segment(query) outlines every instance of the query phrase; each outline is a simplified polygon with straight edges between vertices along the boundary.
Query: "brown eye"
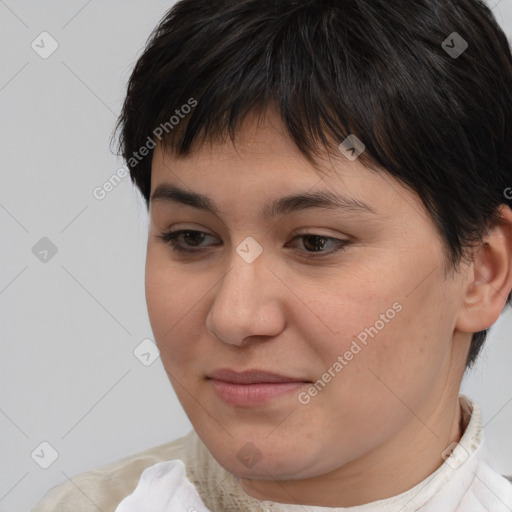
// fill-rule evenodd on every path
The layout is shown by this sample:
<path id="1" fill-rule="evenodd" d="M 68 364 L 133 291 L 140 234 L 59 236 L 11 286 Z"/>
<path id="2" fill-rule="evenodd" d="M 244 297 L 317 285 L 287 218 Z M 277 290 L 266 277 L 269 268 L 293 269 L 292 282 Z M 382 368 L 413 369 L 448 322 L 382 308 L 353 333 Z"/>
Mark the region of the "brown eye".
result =
<path id="1" fill-rule="evenodd" d="M 183 231 L 180 236 L 182 236 L 187 245 L 197 246 L 198 245 L 203 241 L 205 237 L 205 233 L 197 231 Z"/>
<path id="2" fill-rule="evenodd" d="M 321 235 L 306 233 L 308 234 L 299 234 L 292 240 L 303 239 L 302 246 L 306 249 L 300 252 L 310 253 L 312 256 L 316 253 L 322 256 L 332 254 L 344 249 L 346 245 L 348 245 L 349 241 Z M 323 250 L 330 245 L 334 245 L 334 249 Z"/>
<path id="3" fill-rule="evenodd" d="M 308 251 L 311 250 L 315 252 L 320 251 L 326 247 L 328 240 L 328 238 L 315 235 L 309 235 L 302 237 L 304 241 L 304 246 Z"/>
<path id="4" fill-rule="evenodd" d="M 204 232 L 193 230 L 178 230 L 174 231 L 160 233 L 157 237 L 167 244 L 170 245 L 172 250 L 176 252 L 187 253 L 198 253 L 203 248 L 199 245 L 208 237 L 214 238 Z M 185 247 L 181 244 L 180 240 L 184 242 Z M 194 247 L 199 247 L 199 249 L 194 249 Z"/>

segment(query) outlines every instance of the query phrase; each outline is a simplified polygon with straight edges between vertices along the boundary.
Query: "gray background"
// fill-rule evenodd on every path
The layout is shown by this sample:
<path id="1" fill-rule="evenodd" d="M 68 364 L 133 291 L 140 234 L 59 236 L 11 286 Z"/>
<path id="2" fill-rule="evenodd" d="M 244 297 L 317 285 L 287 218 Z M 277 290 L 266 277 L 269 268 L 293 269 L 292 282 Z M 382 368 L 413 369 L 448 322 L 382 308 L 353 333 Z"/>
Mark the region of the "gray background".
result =
<path id="1" fill-rule="evenodd" d="M 144 296 L 144 269 L 148 222 L 144 205 L 128 177 L 99 201 L 92 193 L 124 164 L 109 149 L 109 139 L 122 102 L 127 78 L 150 33 L 172 2 L 160 0 L 141 1 L 60 0 L 56 1 L 0 0 L 0 138 L 1 144 L 0 241 L 0 512 L 29 510 L 49 488 L 81 472 L 184 435 L 192 428 L 176 398 L 158 357 L 151 363 L 134 355 L 142 341 L 152 337 Z M 512 375 L 510 371 L 512 354 L 512 314 L 507 311 L 493 328 L 482 358 L 463 384 L 463 392 L 480 402 L 489 443 L 501 472 L 512 474 Z M 512 33 L 512 0 L 491 1 L 497 18 L 510 37 Z M 44 60 L 30 46 L 46 30 L 60 45 L 53 54 Z M 55 255 L 38 253 L 49 246 L 44 236 L 58 249 Z M 48 442 L 59 455 L 50 466 L 52 450 L 41 443 Z"/>

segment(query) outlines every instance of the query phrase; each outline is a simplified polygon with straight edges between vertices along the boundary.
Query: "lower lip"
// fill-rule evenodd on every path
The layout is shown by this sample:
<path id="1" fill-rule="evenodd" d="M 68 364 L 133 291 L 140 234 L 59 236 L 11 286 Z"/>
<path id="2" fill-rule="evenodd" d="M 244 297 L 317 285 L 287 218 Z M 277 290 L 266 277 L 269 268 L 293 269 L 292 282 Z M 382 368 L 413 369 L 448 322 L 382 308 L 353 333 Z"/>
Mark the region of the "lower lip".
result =
<path id="1" fill-rule="evenodd" d="M 274 398 L 284 395 L 300 388 L 308 384 L 307 382 L 293 382 L 271 383 L 239 384 L 213 379 L 209 379 L 218 397 L 228 404 L 235 406 L 250 406 L 263 404 Z"/>

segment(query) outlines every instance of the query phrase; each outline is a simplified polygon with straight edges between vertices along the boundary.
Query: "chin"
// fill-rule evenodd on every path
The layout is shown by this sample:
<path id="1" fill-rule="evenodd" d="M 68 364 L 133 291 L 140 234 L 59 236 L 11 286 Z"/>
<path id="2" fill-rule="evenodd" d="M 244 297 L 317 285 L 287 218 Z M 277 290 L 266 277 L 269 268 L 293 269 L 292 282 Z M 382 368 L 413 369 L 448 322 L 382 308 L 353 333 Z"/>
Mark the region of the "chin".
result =
<path id="1" fill-rule="evenodd" d="M 306 453 L 302 450 L 286 448 L 278 441 L 274 444 L 267 441 L 266 445 L 247 442 L 241 443 L 241 449 L 233 450 L 233 440 L 225 447 L 215 444 L 215 449 L 208 448 L 216 460 L 223 468 L 237 477 L 250 480 L 291 480 L 311 476 L 311 469 L 315 462 L 315 457 Z"/>

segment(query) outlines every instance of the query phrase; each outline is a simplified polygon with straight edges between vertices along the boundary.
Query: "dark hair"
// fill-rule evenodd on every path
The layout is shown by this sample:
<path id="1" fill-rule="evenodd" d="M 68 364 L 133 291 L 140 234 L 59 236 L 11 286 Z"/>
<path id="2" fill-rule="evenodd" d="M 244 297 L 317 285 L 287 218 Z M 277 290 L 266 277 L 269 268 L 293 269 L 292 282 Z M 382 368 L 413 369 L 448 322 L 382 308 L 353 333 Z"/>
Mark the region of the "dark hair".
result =
<path id="1" fill-rule="evenodd" d="M 151 34 L 130 78 L 124 103 L 115 131 L 121 128 L 119 150 L 129 166 L 131 178 L 142 194 L 148 207 L 151 182 L 151 161 L 156 137 L 182 157 L 206 140 L 224 140 L 228 133 L 233 142 L 238 128 L 248 113 L 275 107 L 295 145 L 313 166 L 321 148 L 338 153 L 338 144 L 352 133 L 367 146 L 359 158 L 368 168 L 379 167 L 417 193 L 427 209 L 443 241 L 447 269 L 454 271 L 471 248 L 480 243 L 487 228 L 497 223 L 499 205 L 512 203 L 506 191 L 511 184 L 512 156 L 512 57 L 508 40 L 485 3 L 479 0 L 270 0 L 183 0 L 174 4 Z M 466 367 L 473 366 L 487 335 L 488 329 L 473 334 Z"/>

